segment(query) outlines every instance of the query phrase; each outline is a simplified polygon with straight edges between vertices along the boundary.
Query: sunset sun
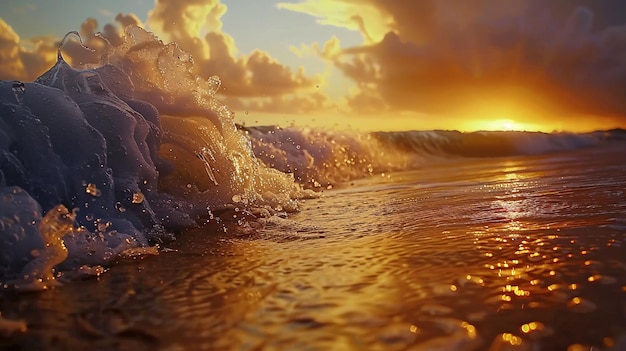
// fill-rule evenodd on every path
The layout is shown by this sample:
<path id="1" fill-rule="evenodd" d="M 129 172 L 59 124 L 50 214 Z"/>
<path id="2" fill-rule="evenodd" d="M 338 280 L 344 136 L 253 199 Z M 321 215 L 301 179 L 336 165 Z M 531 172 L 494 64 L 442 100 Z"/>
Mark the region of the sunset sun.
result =
<path id="1" fill-rule="evenodd" d="M 548 115 L 547 111 L 535 107 L 529 102 L 529 97 L 519 93 L 519 96 L 509 96 L 505 99 L 478 98 L 466 104 L 465 107 L 459 109 L 459 114 L 465 118 L 462 129 L 468 131 L 473 131 L 477 130 L 486 131 L 550 131 L 550 120 L 543 120 L 539 117 Z"/>
<path id="2" fill-rule="evenodd" d="M 491 130 L 512 131 L 519 130 L 523 130 L 522 126 L 511 119 L 498 119 L 488 123 L 488 129 Z"/>

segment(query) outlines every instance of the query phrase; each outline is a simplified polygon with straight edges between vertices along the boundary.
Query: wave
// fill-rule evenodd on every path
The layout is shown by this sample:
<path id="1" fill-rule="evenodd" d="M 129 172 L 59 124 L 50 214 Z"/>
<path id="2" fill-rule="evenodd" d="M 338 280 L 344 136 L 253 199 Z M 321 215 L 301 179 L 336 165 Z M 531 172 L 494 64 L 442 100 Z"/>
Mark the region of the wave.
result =
<path id="1" fill-rule="evenodd" d="M 294 182 L 293 176 L 265 166 L 254 156 L 249 139 L 236 128 L 231 111 L 213 96 L 221 84 L 217 76 L 205 81 L 191 73 L 194 61 L 175 44 L 164 44 L 141 27 L 131 26 L 125 29 L 125 41 L 119 46 L 107 45 L 99 65 L 79 70 L 68 65 L 62 57 L 60 46 L 56 64 L 34 82 L 0 81 L 0 227 L 0 275 L 18 279 L 12 286 L 25 290 L 45 288 L 55 280 L 49 269 L 61 261 L 64 269 L 103 264 L 125 252 L 170 238 L 173 231 L 196 225 L 200 219 L 213 216 L 211 211 L 233 208 L 254 208 L 257 214 L 297 210 L 298 199 L 313 195 Z M 68 221 L 76 224 L 71 231 L 58 231 L 53 228 L 65 228 Z"/>
<path id="2" fill-rule="evenodd" d="M 284 129 L 276 126 L 256 127 L 243 128 L 250 139 L 256 157 L 270 167 L 285 173 L 293 174 L 295 181 L 308 188 L 329 188 L 338 183 L 394 170 L 401 170 L 414 168 L 423 163 L 423 155 L 407 152 L 401 152 L 392 145 L 386 145 L 373 134 L 350 131 L 342 131 L 293 127 Z"/>
<path id="3" fill-rule="evenodd" d="M 361 133 L 354 131 L 338 131 L 297 127 L 283 128 L 272 126 L 263 127 L 240 127 L 250 137 L 253 149 L 257 157 L 267 165 L 286 173 L 293 173 L 296 180 L 306 187 L 317 188 L 329 187 L 337 183 L 381 173 L 406 170 L 428 166 L 430 162 L 453 157 L 495 157 L 544 154 L 554 152 L 568 151 L 626 141 L 626 130 L 617 129 L 580 134 L 509 131 L 484 131 L 467 133 L 441 130 Z"/>
<path id="4" fill-rule="evenodd" d="M 375 137 L 384 144 L 399 149 L 411 152 L 470 157 L 493 157 L 527 155 L 534 155 L 555 152 L 576 150 L 589 147 L 602 145 L 611 142 L 626 140 L 626 131 L 621 129 L 614 129 L 580 134 L 560 132 L 551 133 L 514 131 L 483 131 L 467 133 L 456 131 L 420 131 L 398 132 L 382 132 L 374 133 Z"/>

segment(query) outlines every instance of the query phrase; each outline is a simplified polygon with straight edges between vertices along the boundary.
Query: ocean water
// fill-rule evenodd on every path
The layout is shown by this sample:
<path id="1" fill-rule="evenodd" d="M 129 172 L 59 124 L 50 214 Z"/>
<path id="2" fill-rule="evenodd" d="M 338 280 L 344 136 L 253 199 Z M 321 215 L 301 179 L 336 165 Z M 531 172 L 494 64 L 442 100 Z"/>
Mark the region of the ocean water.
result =
<path id="1" fill-rule="evenodd" d="M 59 53 L 58 63 L 34 82 L 0 81 L 0 312 L 0 347 L 4 349 L 93 350 L 626 350 L 626 261 L 623 247 L 626 234 L 626 132 L 619 129 L 580 134 L 564 133 L 419 131 L 369 133 L 290 127 L 250 127 L 236 125 L 231 111 L 218 99 L 219 77 L 204 79 L 192 75 L 193 59 L 174 44 L 165 44 L 139 27 L 128 27 L 124 43 L 105 48 L 99 66 L 71 68 Z"/>
<path id="2" fill-rule="evenodd" d="M 341 184 L 316 199 L 305 200 L 300 211 L 285 218 L 271 217 L 255 229 L 241 227 L 235 219 L 211 220 L 209 226 L 184 232 L 158 256 L 120 260 L 101 278 L 74 282 L 44 293 L 3 296 L 1 307 L 4 316 L 25 319 L 30 331 L 4 342 L 5 347 L 54 350 L 72 349 L 261 350 L 622 350 L 626 345 L 626 168 L 622 146 L 538 155 L 476 159 L 448 159 L 419 170 L 399 172 Z"/>

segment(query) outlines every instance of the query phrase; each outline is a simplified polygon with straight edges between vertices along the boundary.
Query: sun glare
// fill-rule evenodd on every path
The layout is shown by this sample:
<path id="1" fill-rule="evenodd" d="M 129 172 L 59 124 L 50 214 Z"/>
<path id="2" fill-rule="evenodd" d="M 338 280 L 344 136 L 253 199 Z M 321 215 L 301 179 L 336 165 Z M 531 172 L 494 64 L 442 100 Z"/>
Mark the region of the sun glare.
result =
<path id="1" fill-rule="evenodd" d="M 519 124 L 513 120 L 511 119 L 498 119 L 500 120 L 495 120 L 488 123 L 489 127 L 486 129 L 491 130 L 510 131 L 519 130 L 523 130 L 524 128 Z"/>
<path id="2" fill-rule="evenodd" d="M 534 131 L 544 129 L 542 126 L 528 122 L 535 120 L 537 116 L 542 115 L 542 112 L 533 109 L 531 104 L 525 103 L 521 101 L 510 98 L 499 100 L 477 100 L 467 106 L 465 112 L 461 115 L 466 122 L 463 125 L 464 129 L 468 131 L 486 130 L 487 131 Z"/>

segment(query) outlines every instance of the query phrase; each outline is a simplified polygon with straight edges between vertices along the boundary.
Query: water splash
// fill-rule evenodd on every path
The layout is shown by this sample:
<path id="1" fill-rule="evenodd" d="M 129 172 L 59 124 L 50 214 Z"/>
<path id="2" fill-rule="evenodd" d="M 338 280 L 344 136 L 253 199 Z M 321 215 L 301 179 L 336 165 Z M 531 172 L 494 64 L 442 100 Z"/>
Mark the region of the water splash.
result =
<path id="1" fill-rule="evenodd" d="M 207 83 L 208 87 L 207 92 L 210 96 L 214 96 L 217 92 L 219 89 L 221 85 L 221 80 L 218 76 L 214 75 L 207 80 Z"/>
<path id="2" fill-rule="evenodd" d="M 16 102 L 21 103 L 22 103 L 23 99 L 23 95 L 25 94 L 26 90 L 24 82 L 16 81 L 12 83 L 12 88 L 15 98 Z"/>
<path id="3" fill-rule="evenodd" d="M 39 225 L 39 231 L 45 247 L 22 269 L 22 274 L 23 280 L 14 281 L 10 284 L 18 291 L 38 291 L 47 289 L 55 284 L 54 267 L 64 261 L 68 256 L 68 251 L 63 240 L 63 238 L 74 230 L 74 224 L 76 216 L 76 212 L 69 212 L 67 208 L 62 205 L 58 205 L 49 211 L 43 218 Z"/>

